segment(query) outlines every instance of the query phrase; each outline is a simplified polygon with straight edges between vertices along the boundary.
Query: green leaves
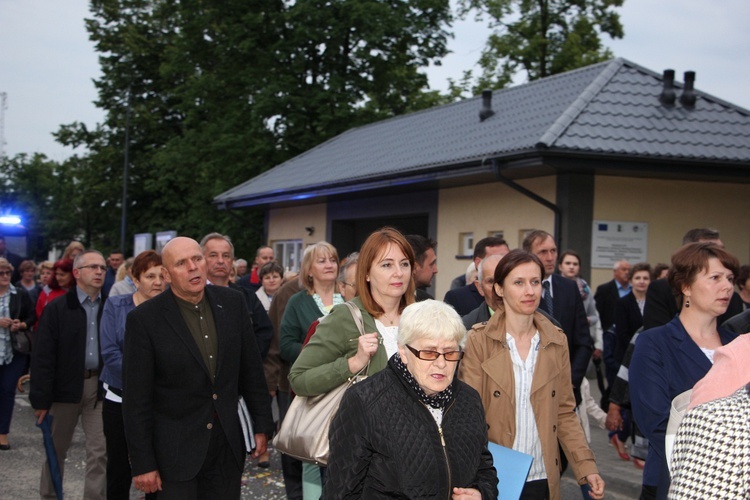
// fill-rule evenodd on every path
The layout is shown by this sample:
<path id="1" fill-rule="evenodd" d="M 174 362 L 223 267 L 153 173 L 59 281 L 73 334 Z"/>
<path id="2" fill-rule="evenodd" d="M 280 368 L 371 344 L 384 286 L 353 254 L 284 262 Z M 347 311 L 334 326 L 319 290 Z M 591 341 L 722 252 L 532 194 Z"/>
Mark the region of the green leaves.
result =
<path id="1" fill-rule="evenodd" d="M 92 0 L 87 28 L 100 56 L 102 75 L 97 81 L 98 106 L 106 110 L 106 118 L 93 131 L 78 123 L 61 126 L 56 135 L 60 143 L 88 149 L 86 154 L 56 166 L 72 178 L 70 209 L 76 212 L 65 239 L 82 234 L 91 246 L 118 246 L 127 111 L 130 106 L 128 208 L 128 243 L 135 232 L 172 230 L 198 238 L 210 231 L 228 232 L 234 239 L 238 254 L 250 255 L 260 241 L 263 228 L 259 216 L 248 210 L 230 213 L 219 211 L 210 203 L 216 195 L 352 127 L 439 103 L 445 98 L 427 90 L 427 79 L 421 69 L 446 55 L 447 29 L 452 18 L 448 0 L 225 0 L 221 2 L 191 0 Z"/>
<path id="2" fill-rule="evenodd" d="M 495 30 L 490 36 L 478 63 L 483 70 L 473 89 L 475 94 L 484 88 L 496 89 L 506 87 L 518 73 L 524 73 L 528 80 L 534 80 L 612 58 L 612 53 L 601 44 L 601 35 L 606 34 L 613 38 L 623 38 L 624 32 L 615 8 L 622 6 L 624 0 L 461 0 L 460 5 L 462 16 L 474 11 L 479 19 L 485 15 L 489 17 L 489 25 Z"/>

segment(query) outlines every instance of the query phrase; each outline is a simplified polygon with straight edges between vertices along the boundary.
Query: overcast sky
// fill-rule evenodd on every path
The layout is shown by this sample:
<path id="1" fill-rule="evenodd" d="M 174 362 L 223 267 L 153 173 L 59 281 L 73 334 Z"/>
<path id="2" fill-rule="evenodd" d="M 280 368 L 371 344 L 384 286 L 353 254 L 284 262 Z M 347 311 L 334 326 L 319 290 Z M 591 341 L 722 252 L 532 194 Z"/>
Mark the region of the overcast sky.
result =
<path id="1" fill-rule="evenodd" d="M 103 118 L 103 113 L 92 104 L 97 95 L 92 81 L 99 75 L 97 56 L 85 30 L 83 18 L 89 16 L 87 0 L 0 0 L 0 91 L 7 94 L 4 129 L 6 155 L 40 152 L 55 160 L 63 160 L 74 152 L 57 144 L 51 134 L 62 124 L 80 121 L 92 127 Z M 659 73 L 668 68 L 675 69 L 678 81 L 682 81 L 683 71 L 696 70 L 696 88 L 750 110 L 750 31 L 747 27 L 750 10 L 750 0 L 626 0 L 620 11 L 625 31 L 625 38 L 619 41 L 603 40 L 617 57 L 623 57 Z M 485 27 L 470 20 L 454 24 L 455 38 L 450 42 L 451 55 L 445 59 L 441 67 L 429 68 L 430 81 L 433 88 L 445 89 L 447 78 L 460 79 L 464 70 L 471 69 L 478 58 L 488 33 Z"/>

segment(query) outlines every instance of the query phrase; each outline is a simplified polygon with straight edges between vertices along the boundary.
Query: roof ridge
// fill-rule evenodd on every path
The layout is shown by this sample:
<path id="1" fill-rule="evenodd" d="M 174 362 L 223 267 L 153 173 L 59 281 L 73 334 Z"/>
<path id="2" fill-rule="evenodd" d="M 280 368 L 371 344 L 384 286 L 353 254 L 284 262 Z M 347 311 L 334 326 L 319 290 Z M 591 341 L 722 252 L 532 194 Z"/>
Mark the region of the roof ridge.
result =
<path id="1" fill-rule="evenodd" d="M 584 108 L 589 104 L 591 100 L 611 79 L 620 69 L 624 65 L 625 60 L 621 58 L 615 58 L 605 68 L 586 88 L 556 120 L 542 136 L 535 146 L 538 148 L 548 148 L 554 143 L 579 115 Z"/>

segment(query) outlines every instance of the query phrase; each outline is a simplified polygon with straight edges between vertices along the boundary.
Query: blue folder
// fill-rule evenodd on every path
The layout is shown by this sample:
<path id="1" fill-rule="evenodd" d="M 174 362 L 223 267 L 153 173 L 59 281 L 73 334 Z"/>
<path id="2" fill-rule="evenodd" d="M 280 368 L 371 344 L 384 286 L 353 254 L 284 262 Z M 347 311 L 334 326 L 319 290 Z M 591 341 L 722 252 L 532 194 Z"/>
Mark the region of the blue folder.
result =
<path id="1" fill-rule="evenodd" d="M 497 471 L 498 479 L 498 488 L 499 492 L 498 499 L 503 500 L 518 500 L 520 496 L 524 486 L 533 460 L 533 456 L 490 442 L 489 441 L 488 447 L 493 457 L 494 465 Z"/>

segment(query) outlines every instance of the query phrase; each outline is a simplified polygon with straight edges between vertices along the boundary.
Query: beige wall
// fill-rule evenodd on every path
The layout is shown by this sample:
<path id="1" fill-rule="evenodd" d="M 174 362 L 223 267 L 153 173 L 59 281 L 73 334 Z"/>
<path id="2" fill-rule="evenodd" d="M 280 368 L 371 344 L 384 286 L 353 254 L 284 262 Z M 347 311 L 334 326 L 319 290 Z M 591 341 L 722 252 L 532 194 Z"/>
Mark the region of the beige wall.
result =
<path id="1" fill-rule="evenodd" d="M 684 233 L 693 227 L 712 227 L 720 230 L 724 244 L 743 264 L 750 263 L 750 200 L 746 184 L 718 183 L 597 176 L 595 181 L 594 219 L 647 222 L 649 226 L 648 259 L 650 263 L 669 262 L 670 255 L 679 247 Z M 459 233 L 473 232 L 475 242 L 484 237 L 491 231 L 502 230 L 512 249 L 520 245 L 519 233 L 524 230 L 535 228 L 553 231 L 554 216 L 551 211 L 499 182 L 440 190 L 437 231 L 439 272 L 436 278 L 436 298 L 442 299 L 453 279 L 464 272 L 470 261 L 456 258 L 460 248 Z M 288 239 L 303 239 L 303 247 L 326 237 L 326 204 L 315 204 L 310 206 L 272 209 L 269 214 L 269 242 Z M 555 203 L 556 181 L 554 176 L 518 181 L 522 186 Z M 590 272 L 592 288 L 613 278 L 611 270 L 595 269 Z M 308 236 L 304 227 L 315 226 L 314 236 Z"/>
<path id="2" fill-rule="evenodd" d="M 594 219 L 645 222 L 649 223 L 648 260 L 652 265 L 660 262 L 669 263 L 670 256 L 680 245 L 683 236 L 689 229 L 699 227 L 711 227 L 719 230 L 726 248 L 744 264 L 750 262 L 750 198 L 747 184 L 739 184 L 597 176 L 595 180 Z M 593 287 L 612 279 L 612 270 L 593 269 L 591 275 Z"/>
<path id="3" fill-rule="evenodd" d="M 302 239 L 303 247 L 322 240 L 326 239 L 326 203 L 306 206 L 271 209 L 269 213 L 269 222 L 268 231 L 269 245 L 279 240 Z M 313 236 L 307 235 L 306 227 L 315 227 Z"/>
<path id="4" fill-rule="evenodd" d="M 520 246 L 519 235 L 521 231 L 531 229 L 541 229 L 552 232 L 554 228 L 554 214 L 548 209 L 499 182 L 448 189 L 442 189 L 439 194 L 438 225 L 437 239 L 438 243 L 438 274 L 436 278 L 436 298 L 442 299 L 449 288 L 451 281 L 457 276 L 464 273 L 470 261 L 456 258 L 460 248 L 459 233 L 474 232 L 474 242 L 487 236 L 488 232 L 502 230 L 511 249 Z M 519 181 L 519 184 L 550 201 L 555 203 L 556 183 L 555 176 Z"/>

